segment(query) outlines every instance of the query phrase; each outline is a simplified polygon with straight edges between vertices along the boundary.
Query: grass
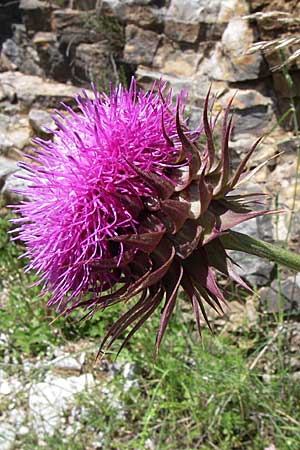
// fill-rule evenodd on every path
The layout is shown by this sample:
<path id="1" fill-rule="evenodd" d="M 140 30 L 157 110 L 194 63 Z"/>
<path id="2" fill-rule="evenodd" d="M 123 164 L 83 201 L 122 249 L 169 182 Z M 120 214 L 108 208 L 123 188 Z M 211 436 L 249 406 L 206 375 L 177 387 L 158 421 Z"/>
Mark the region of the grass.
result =
<path id="1" fill-rule="evenodd" d="M 215 337 L 204 329 L 202 343 L 198 339 L 192 319 L 181 298 L 171 322 L 156 365 L 153 361 L 153 349 L 158 316 L 149 321 L 119 357 L 120 370 L 112 377 L 104 379 L 98 365 L 92 363 L 100 337 L 117 315 L 118 311 L 108 311 L 88 322 L 78 323 L 79 315 L 66 319 L 59 319 L 50 327 L 49 323 L 56 314 L 44 308 L 45 300 L 39 297 L 39 287 L 28 287 L 34 280 L 33 275 L 23 275 L 23 262 L 15 259 L 23 250 L 21 245 L 10 243 L 7 237 L 9 212 L 2 207 L 0 225 L 0 261 L 1 289 L 5 294 L 0 314 L 0 329 L 9 342 L 0 344 L 0 354 L 6 357 L 5 361 L 15 361 L 13 371 L 17 372 L 25 359 L 48 358 L 56 347 L 84 340 L 91 343 L 92 349 L 86 371 L 92 371 L 97 382 L 93 391 L 77 397 L 75 406 L 76 425 L 71 433 L 66 435 L 64 426 L 52 437 L 44 437 L 44 444 L 40 443 L 33 431 L 18 440 L 16 448 L 27 450 L 42 448 L 85 450 L 96 448 L 123 450 L 154 448 L 164 450 L 218 449 L 222 450 L 245 449 L 261 450 L 273 444 L 279 450 L 296 450 L 300 448 L 300 392 L 291 370 L 285 362 L 290 355 L 289 344 L 293 324 L 273 322 L 272 318 L 261 316 L 259 322 L 250 329 L 246 326 L 235 333 L 227 333 L 220 326 Z M 122 366 L 129 361 L 133 368 L 132 382 L 127 388 Z M 66 411 L 66 425 L 70 417 L 70 411 Z M 2 362 L 6 371 L 11 369 Z M 107 357 L 114 360 L 113 354 Z"/>

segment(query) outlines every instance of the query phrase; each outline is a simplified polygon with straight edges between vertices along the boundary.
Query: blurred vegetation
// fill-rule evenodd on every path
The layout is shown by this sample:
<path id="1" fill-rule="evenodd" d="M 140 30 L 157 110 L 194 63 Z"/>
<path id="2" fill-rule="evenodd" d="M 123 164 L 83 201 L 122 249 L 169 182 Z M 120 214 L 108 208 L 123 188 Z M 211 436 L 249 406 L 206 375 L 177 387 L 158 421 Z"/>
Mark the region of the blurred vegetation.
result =
<path id="1" fill-rule="evenodd" d="M 159 317 L 153 317 L 132 340 L 117 361 L 121 365 L 130 362 L 134 370 L 134 382 L 125 390 L 126 380 L 122 371 L 116 371 L 114 376 L 97 384 L 93 391 L 78 396 L 76 406 L 78 414 L 74 434 L 66 436 L 63 429 L 57 431 L 53 437 L 45 438 L 45 447 L 39 447 L 36 435 L 32 432 L 23 437 L 16 448 L 24 450 L 43 448 L 82 450 L 97 448 L 122 450 L 153 448 L 161 450 L 205 449 L 247 449 L 260 450 L 272 444 L 281 450 L 296 450 L 300 448 L 300 390 L 289 367 L 283 362 L 289 346 L 284 337 L 284 323 L 279 325 L 276 318 L 261 318 L 261 324 L 235 333 L 223 333 L 221 328 L 214 337 L 204 329 L 202 343 L 198 339 L 192 317 L 184 312 L 181 299 L 170 325 L 156 364 L 153 361 L 153 348 Z M 45 299 L 39 296 L 40 286 L 29 287 L 35 280 L 33 276 L 23 273 L 24 261 L 16 259 L 24 250 L 19 242 L 9 242 L 7 232 L 11 226 L 8 220 L 12 215 L 2 207 L 0 223 L 0 266 L 2 299 L 0 313 L 0 329 L 8 341 L 0 341 L 0 354 L 15 365 L 15 371 L 27 359 L 48 358 L 56 347 L 84 340 L 91 343 L 90 360 L 85 370 L 92 371 L 96 379 L 104 377 L 94 359 L 101 336 L 119 313 L 120 307 L 95 316 L 91 321 L 79 322 L 80 315 L 60 319 L 49 325 L 56 313 L 45 308 Z M 272 367 L 272 375 L 266 378 L 265 369 L 268 365 Z M 102 446 L 95 446 L 95 439 L 100 433 Z M 103 394 L 103 385 L 110 394 Z M 107 357 L 114 360 L 114 353 Z M 28 373 L 28 382 L 33 374 Z"/>

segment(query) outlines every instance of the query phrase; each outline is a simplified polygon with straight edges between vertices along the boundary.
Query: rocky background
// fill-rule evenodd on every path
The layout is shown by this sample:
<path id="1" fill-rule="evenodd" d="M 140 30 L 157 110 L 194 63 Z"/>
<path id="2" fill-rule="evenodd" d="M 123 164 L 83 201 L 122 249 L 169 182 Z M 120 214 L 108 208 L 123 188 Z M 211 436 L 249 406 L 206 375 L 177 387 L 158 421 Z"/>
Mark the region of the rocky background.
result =
<path id="1" fill-rule="evenodd" d="M 107 90 L 110 83 L 127 83 L 133 75 L 141 87 L 146 88 L 161 77 L 172 84 L 175 93 L 187 87 L 190 94 L 190 125 L 198 123 L 206 93 L 211 83 L 217 100 L 214 107 L 216 111 L 225 105 L 234 93 L 238 92 L 233 103 L 235 123 L 231 144 L 235 164 L 241 155 L 247 151 L 257 136 L 266 135 L 251 163 L 256 166 L 269 159 L 248 187 L 253 191 L 259 183 L 267 193 L 271 193 L 270 206 L 286 208 L 290 213 L 274 219 L 268 217 L 254 220 L 241 227 L 242 231 L 270 241 L 275 240 L 284 242 L 297 252 L 300 248 L 300 189 L 294 198 L 296 178 L 296 154 L 299 143 L 292 114 L 285 114 L 291 107 L 300 105 L 300 66 L 297 59 L 289 69 L 290 75 L 269 69 L 281 62 L 279 54 L 246 53 L 255 41 L 272 39 L 290 34 L 295 35 L 300 32 L 300 23 L 283 23 L 271 15 L 263 20 L 260 14 L 278 10 L 300 15 L 300 3 L 294 0 L 47 0 L 3 0 L 0 6 L 0 187 L 5 204 L 20 200 L 15 192 L 21 181 L 13 177 L 18 170 L 17 160 L 22 158 L 22 151 L 31 147 L 31 139 L 34 135 L 49 137 L 48 127 L 54 126 L 49 113 L 63 101 L 73 105 L 73 97 L 82 87 L 89 88 L 91 80 L 99 90 Z M 278 282 L 275 265 L 269 263 L 236 254 L 235 258 L 242 266 L 241 272 L 260 292 L 260 305 L 269 312 L 278 312 Z M 280 288 L 284 305 L 284 311 L 294 314 L 300 311 L 300 278 L 283 272 Z M 41 402 L 46 381 L 32 389 L 30 400 L 35 406 Z M 86 376 L 75 386 L 70 376 L 70 396 L 94 381 Z M 57 396 L 61 397 L 60 410 L 64 401 L 62 386 L 49 394 L 55 405 Z M 0 395 L 8 395 L 14 387 L 12 383 L 4 382 Z M 64 355 L 68 363 L 81 367 L 82 362 L 69 359 L 69 355 Z M 244 19 L 250 13 L 257 13 L 256 18 Z M 57 360 L 59 365 L 61 356 L 58 351 Z M 292 47 L 284 52 L 295 51 Z"/>

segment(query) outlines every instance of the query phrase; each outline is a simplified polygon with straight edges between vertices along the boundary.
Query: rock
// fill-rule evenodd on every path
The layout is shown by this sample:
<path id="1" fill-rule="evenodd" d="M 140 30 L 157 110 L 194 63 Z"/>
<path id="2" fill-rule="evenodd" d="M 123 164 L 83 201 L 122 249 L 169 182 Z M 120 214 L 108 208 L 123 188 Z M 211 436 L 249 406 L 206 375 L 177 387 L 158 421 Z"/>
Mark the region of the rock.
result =
<path id="1" fill-rule="evenodd" d="M 65 82 L 71 78 L 71 68 L 67 60 L 64 55 L 60 50 L 59 45 L 57 38 L 56 33 L 52 32 L 37 32 L 33 37 L 32 42 L 38 54 L 41 68 L 42 68 L 46 76 L 53 78 L 58 81 Z"/>
<path id="2" fill-rule="evenodd" d="M 111 5 L 115 14 L 123 23 L 132 24 L 140 27 L 144 29 L 151 29 L 157 32 L 161 32 L 163 29 L 164 11 L 158 8 L 152 7 L 149 2 L 145 5 L 135 1 L 122 0 Z"/>
<path id="3" fill-rule="evenodd" d="M 12 391 L 12 387 L 10 385 L 9 381 L 5 380 L 2 380 L 0 384 L 0 396 L 5 396 L 9 395 Z"/>
<path id="4" fill-rule="evenodd" d="M 165 28 L 164 33 L 171 39 L 177 41 L 192 43 L 196 42 L 199 36 L 200 32 L 200 18 L 195 9 L 195 5 L 191 5 L 198 2 L 171 0 L 170 6 L 167 11 L 165 22 Z"/>
<path id="5" fill-rule="evenodd" d="M 54 122 L 50 115 L 47 111 L 33 108 L 34 109 L 31 109 L 28 116 L 29 122 L 30 125 L 35 134 L 43 138 L 49 138 L 52 133 L 47 129 L 55 129 L 56 127 Z"/>
<path id="6" fill-rule="evenodd" d="M 58 348 L 55 352 L 55 359 L 49 362 L 49 365 L 54 367 L 57 369 L 64 370 L 79 371 L 81 370 L 84 363 L 85 358 L 85 354 L 81 353 L 78 357 L 74 357 L 70 355 L 70 354 L 59 349 Z"/>
<path id="7" fill-rule="evenodd" d="M 228 104 L 231 98 L 235 95 L 232 105 L 232 110 L 235 114 L 234 119 L 234 126 L 233 133 L 231 137 L 232 140 L 236 140 L 246 134 L 252 136 L 252 142 L 253 140 L 253 136 L 260 136 L 265 132 L 270 129 L 272 123 L 276 120 L 272 98 L 262 95 L 259 91 L 252 89 L 248 89 L 237 91 L 231 88 L 225 95 L 218 99 L 218 103 L 220 103 L 223 108 Z"/>
<path id="8" fill-rule="evenodd" d="M 157 71 L 144 66 L 138 66 L 135 76 L 137 83 L 141 87 L 146 90 L 151 89 L 152 83 L 161 79 L 162 75 L 160 71 Z M 164 74 L 163 79 L 164 81 L 169 83 L 173 90 L 174 94 L 178 93 L 185 88 L 191 89 L 192 85 L 192 81 L 188 78 L 178 78 L 174 76 Z"/>
<path id="9" fill-rule="evenodd" d="M 9 156 L 16 150 L 23 150 L 28 144 L 30 140 L 31 132 L 29 124 L 28 118 L 25 116 L 16 115 L 12 117 L 7 116 L 0 113 L 0 154 Z"/>
<path id="10" fill-rule="evenodd" d="M 165 74 L 175 77 L 187 78 L 192 77 L 196 73 L 201 56 L 192 49 L 187 49 L 183 52 L 178 45 L 166 38 L 164 38 L 161 43 L 157 51 L 153 61 L 153 67 Z"/>
<path id="11" fill-rule="evenodd" d="M 37 0 L 20 0 L 20 8 L 24 22 L 26 28 L 28 32 L 41 31 L 51 31 L 51 13 L 52 9 L 49 2 Z"/>
<path id="12" fill-rule="evenodd" d="M 135 376 L 135 364 L 130 362 L 128 362 L 124 364 L 123 369 L 123 376 L 125 381 L 123 386 L 123 390 L 126 392 L 130 390 L 132 387 L 136 387 L 138 386 L 138 382 Z"/>
<path id="13" fill-rule="evenodd" d="M 93 12 L 85 12 L 76 10 L 64 9 L 60 9 L 54 12 L 54 26 L 60 45 L 69 56 L 73 54 L 76 46 L 81 43 L 106 43 L 106 48 L 114 49 L 116 51 L 120 51 L 124 44 L 124 32 L 123 27 L 117 18 L 103 15 L 98 16 Z"/>
<path id="14" fill-rule="evenodd" d="M 25 75 L 18 72 L 5 72 L 0 74 L 0 86 L 3 90 L 6 98 L 11 98 L 13 102 L 18 101 L 26 112 L 29 109 L 34 105 L 52 108 L 58 106 L 60 102 L 70 103 L 74 103 L 74 97 L 78 92 L 78 88 L 73 86 L 42 79 L 41 77 Z"/>
<path id="15" fill-rule="evenodd" d="M 226 321 L 226 331 L 233 332 L 237 332 L 242 329 L 243 330 L 252 328 L 257 324 L 258 320 L 258 314 L 256 301 L 255 297 L 248 297 L 245 303 L 240 302 L 236 301 L 230 301 L 229 307 L 226 311 L 227 320 Z M 224 318 L 220 318 L 216 317 L 215 322 L 224 325 Z"/>
<path id="16" fill-rule="evenodd" d="M 0 446 L 1 450 L 12 450 L 14 447 L 14 443 L 16 435 L 15 429 L 12 425 L 8 424 L 2 422 L 1 424 L 0 422 Z"/>
<path id="17" fill-rule="evenodd" d="M 22 425 L 18 428 L 17 435 L 21 437 L 28 435 L 30 432 L 30 431 L 29 427 L 25 426 L 26 425 Z"/>
<path id="18" fill-rule="evenodd" d="M 6 372 L 2 369 L 0 369 L 0 383 L 2 383 L 2 381 L 7 379 L 8 376 Z"/>
<path id="19" fill-rule="evenodd" d="M 60 428 L 62 421 L 62 416 L 63 412 L 74 399 L 74 395 L 85 391 L 91 388 L 94 384 L 94 379 L 91 373 L 79 376 L 73 376 L 66 378 L 60 378 L 50 375 L 48 377 L 44 382 L 33 384 L 29 392 L 29 406 L 32 426 L 39 437 L 43 437 L 46 434 L 53 435 L 56 429 Z"/>
<path id="20" fill-rule="evenodd" d="M 92 80 L 99 91 L 107 90 L 110 82 L 116 83 L 118 73 L 116 66 L 115 69 L 116 73 L 114 73 L 114 69 L 112 62 L 106 49 L 97 43 L 95 44 L 89 44 L 81 43 L 76 49 L 74 64 L 74 73 L 77 80 L 81 80 L 81 82 L 87 82 L 89 85 Z"/>
<path id="21" fill-rule="evenodd" d="M 292 325 L 292 329 L 289 336 L 289 348 L 290 352 L 298 354 L 299 353 L 300 343 L 300 327 L 299 323 L 295 323 L 293 324 Z M 296 276 L 296 283 L 299 287 L 300 285 L 300 277 L 298 273 Z"/>
<path id="22" fill-rule="evenodd" d="M 99 89 L 107 89 L 109 81 L 116 82 L 117 78 L 115 74 L 121 61 L 125 38 L 124 27 L 116 17 L 111 17 L 103 15 L 98 16 L 93 12 L 86 12 L 67 9 L 68 10 L 57 10 L 54 14 L 54 19 L 55 27 L 58 39 L 59 51 L 64 55 L 65 61 L 72 65 L 72 70 L 68 69 L 68 71 L 75 82 L 83 84 L 92 80 L 97 84 L 97 80 L 99 80 Z M 56 49 L 54 55 L 58 54 Z M 62 69 L 60 77 L 63 75 Z M 105 79 L 105 83 L 101 80 Z"/>
<path id="23" fill-rule="evenodd" d="M 79 44 L 83 42 L 88 43 L 94 43 L 98 41 L 99 37 L 95 25 L 89 27 L 91 14 L 86 12 L 82 12 L 77 10 L 65 9 L 59 9 L 54 11 L 53 20 L 54 30 L 64 51 L 68 53 Z"/>
<path id="24" fill-rule="evenodd" d="M 296 372 L 295 371 L 292 375 L 292 377 L 291 377 L 293 382 L 298 383 L 300 383 L 300 371 Z"/>
<path id="25" fill-rule="evenodd" d="M 28 37 L 24 26 L 16 23 L 13 27 L 13 34 L 12 38 L 7 39 L 2 45 L 1 56 L 2 61 L 9 61 L 10 65 L 6 68 L 9 70 L 18 70 L 26 74 L 42 76 L 44 71 L 39 67 L 40 62 L 39 57 L 36 51 L 33 47 Z"/>
<path id="26" fill-rule="evenodd" d="M 3 43 L 2 48 L 2 54 L 4 54 L 7 59 L 11 62 L 12 66 L 12 67 L 16 68 L 20 66 L 22 60 L 21 57 L 20 52 L 21 50 L 17 45 L 12 39 L 8 39 Z"/>
<path id="27" fill-rule="evenodd" d="M 268 284 L 270 282 L 271 274 L 274 268 L 274 264 L 266 260 L 254 256 L 239 252 L 234 251 L 230 251 L 230 255 L 235 262 L 242 267 L 235 267 L 236 272 L 241 276 L 247 279 L 252 285 L 261 286 Z M 235 227 L 234 230 L 263 240 L 269 241 L 273 239 L 273 228 L 271 216 L 263 216 L 261 217 L 252 219 Z M 253 185 L 251 190 L 249 187 L 248 192 L 258 192 L 262 189 L 258 186 Z"/>
<path id="28" fill-rule="evenodd" d="M 246 1 L 232 0 L 209 0 L 211 1 L 203 0 L 171 0 L 170 5 L 167 11 L 167 19 L 171 18 L 179 22 L 185 23 L 187 27 L 191 24 L 198 23 L 205 23 L 209 24 L 220 23 L 228 23 L 232 17 L 246 14 L 249 11 L 248 6 Z"/>
<path id="29" fill-rule="evenodd" d="M 134 25 L 128 25 L 125 30 L 126 38 L 126 43 L 124 51 L 124 57 L 128 63 L 133 64 L 140 64 L 151 65 L 156 51 L 159 43 L 160 38 L 158 34 L 152 31 L 147 30 L 143 30 L 139 28 Z"/>
<path id="30" fill-rule="evenodd" d="M 18 203 L 22 200 L 27 200 L 23 193 L 26 189 L 29 182 L 28 181 L 18 177 L 19 176 L 23 177 L 29 175 L 23 170 L 20 169 L 5 177 L 5 182 L 1 192 L 6 203 Z"/>
<path id="31" fill-rule="evenodd" d="M 272 177 L 268 177 L 266 180 L 266 187 L 271 194 L 277 193 L 278 197 L 278 204 L 279 208 L 284 208 L 288 213 L 279 215 L 276 219 L 277 225 L 277 235 L 279 240 L 284 242 L 289 233 L 290 242 L 293 241 L 300 243 L 300 193 L 299 189 L 296 189 L 295 202 L 294 206 L 294 194 L 296 186 L 296 158 L 291 155 L 281 155 L 277 160 L 277 164 L 272 173 Z M 292 212 L 292 207 L 295 210 Z"/>
<path id="32" fill-rule="evenodd" d="M 53 44 L 57 42 L 56 33 L 52 32 L 45 32 L 39 31 L 33 36 L 32 41 L 33 44 L 39 46 L 39 45 L 49 47 L 49 45 Z"/>
<path id="33" fill-rule="evenodd" d="M 6 55 L 2 52 L 0 52 L 0 72 L 2 72 L 11 71 L 15 69 L 15 67 Z"/>
<path id="34" fill-rule="evenodd" d="M 11 394 L 19 391 L 22 390 L 22 384 L 17 378 L 13 377 L 9 377 L 9 378 L 1 380 L 0 389 L 0 396 L 7 396 Z"/>
<path id="35" fill-rule="evenodd" d="M 26 414 L 24 410 L 18 409 L 14 409 L 10 411 L 9 418 L 10 423 L 12 423 L 17 430 L 17 434 L 19 435 L 21 434 L 22 436 L 22 429 L 20 434 L 20 429 L 22 425 L 26 420 Z M 26 428 L 28 427 L 23 427 Z"/>
<path id="36" fill-rule="evenodd" d="M 97 0 L 75 0 L 74 3 L 74 9 L 85 10 L 83 11 L 91 10 L 95 10 L 95 5 L 96 7 Z"/>
<path id="37" fill-rule="evenodd" d="M 286 313 L 295 314 L 299 314 L 300 308 L 300 277 L 296 278 L 290 277 L 280 281 L 280 292 L 277 279 L 273 281 L 270 287 L 264 287 L 259 291 L 261 304 L 264 310 L 270 313 L 278 313 L 281 309 Z"/>
<path id="38" fill-rule="evenodd" d="M 0 192 L 1 192 L 5 184 L 7 178 L 12 174 L 19 170 L 16 162 L 6 158 L 0 156 Z"/>
<path id="39" fill-rule="evenodd" d="M 263 63 L 263 59 L 260 53 L 251 54 L 251 55 L 245 53 L 254 41 L 253 31 L 245 20 L 236 17 L 229 22 L 223 34 L 221 42 L 218 42 L 215 47 L 205 59 L 198 71 L 203 75 L 208 75 L 210 79 L 231 82 L 236 82 L 252 80 L 258 80 L 264 73 L 265 67 Z"/>

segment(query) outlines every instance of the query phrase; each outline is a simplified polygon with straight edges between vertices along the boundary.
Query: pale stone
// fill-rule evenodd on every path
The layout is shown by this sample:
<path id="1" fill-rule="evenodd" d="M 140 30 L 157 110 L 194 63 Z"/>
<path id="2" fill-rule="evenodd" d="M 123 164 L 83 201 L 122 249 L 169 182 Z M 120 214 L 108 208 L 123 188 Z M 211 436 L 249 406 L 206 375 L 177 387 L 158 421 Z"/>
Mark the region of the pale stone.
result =
<path id="1" fill-rule="evenodd" d="M 280 280 L 280 289 L 278 285 L 278 280 L 273 281 L 270 287 L 264 287 L 259 291 L 261 303 L 265 310 L 271 313 L 278 313 L 281 309 L 286 312 L 298 314 L 300 309 L 300 288 L 295 281 L 294 276 L 292 276 L 284 280 Z"/>
<path id="2" fill-rule="evenodd" d="M 272 124 L 276 122 L 276 118 L 272 98 L 265 96 L 253 89 L 246 89 L 239 91 L 232 89 L 230 89 L 226 94 L 219 98 L 217 102 L 222 108 L 226 107 L 232 97 L 235 96 L 232 103 L 232 110 L 235 114 L 234 125 L 234 129 L 232 137 L 234 140 L 238 140 L 243 134 L 259 136 L 271 128 Z M 246 116 L 248 120 L 244 120 Z M 249 142 L 251 143 L 251 138 Z"/>
<path id="3" fill-rule="evenodd" d="M 6 179 L 8 175 L 12 174 L 18 170 L 19 170 L 16 162 L 7 158 L 1 157 L 0 155 L 0 180 Z"/>
<path id="4" fill-rule="evenodd" d="M 49 107 L 55 107 L 62 101 L 69 103 L 73 100 L 75 95 L 80 91 L 74 86 L 43 79 L 42 77 L 27 75 L 17 72 L 5 72 L 0 74 L 0 84 L 5 94 L 9 95 L 8 91 L 13 92 L 17 99 L 22 104 L 24 108 L 28 108 L 36 104 Z M 87 92 L 92 95 L 90 91 Z"/>
<path id="5" fill-rule="evenodd" d="M 254 40 L 253 32 L 246 21 L 240 18 L 235 18 L 229 22 L 222 36 L 222 41 L 217 43 L 215 47 L 205 59 L 199 69 L 200 74 L 207 75 L 210 79 L 221 80 L 229 82 L 234 82 L 258 79 L 263 73 L 264 68 L 262 55 L 258 53 L 250 55 L 246 53 L 248 49 Z"/>
<path id="6" fill-rule="evenodd" d="M 14 428 L 11 424 L 1 423 L 0 426 L 0 446 L 1 450 L 11 450 L 14 448 L 14 444 L 16 433 Z"/>
<path id="7" fill-rule="evenodd" d="M 18 175 L 22 176 L 26 176 L 29 174 L 25 170 L 21 169 L 12 172 L 5 178 L 5 182 L 2 191 L 2 193 L 6 202 L 19 203 L 20 199 L 21 201 L 27 198 L 20 192 L 25 192 L 29 183 L 29 181 L 23 179 L 18 177 Z"/>
<path id="8" fill-rule="evenodd" d="M 114 12 L 118 18 L 126 23 L 131 23 L 146 29 L 153 29 L 157 30 L 163 23 L 164 15 L 159 8 L 155 8 L 149 5 L 144 5 L 134 2 L 130 2 L 121 0 L 123 1 L 115 5 Z"/>
<path id="9" fill-rule="evenodd" d="M 48 112 L 44 110 L 34 108 L 30 110 L 28 117 L 30 126 L 31 126 L 34 132 L 42 137 L 49 137 L 51 134 L 48 129 L 55 129 L 55 124 L 53 120 Z"/>
<path id="10" fill-rule="evenodd" d="M 8 154 L 11 150 L 15 149 L 22 150 L 30 142 L 31 132 L 28 119 L 26 116 L 14 115 L 16 116 L 11 117 L 0 114 L 0 153 L 4 154 Z"/>
<path id="11" fill-rule="evenodd" d="M 81 353 L 77 358 L 73 356 L 68 353 L 59 349 L 54 352 L 56 357 L 53 361 L 49 361 L 49 366 L 52 366 L 58 369 L 65 370 L 80 371 L 84 362 L 85 357 L 85 353 Z"/>
<path id="12" fill-rule="evenodd" d="M 160 38 L 158 34 L 152 31 L 146 30 L 139 28 L 134 25 L 128 25 L 126 28 L 126 44 L 124 50 L 124 57 L 127 62 L 133 64 L 144 64 L 151 65 L 153 60 L 154 55 L 158 46 Z"/>
<path id="13" fill-rule="evenodd" d="M 183 51 L 175 44 L 166 38 L 165 38 L 164 42 L 158 49 L 153 61 L 153 66 L 158 69 L 164 74 L 168 74 L 168 75 L 186 78 L 193 76 L 196 72 L 201 56 L 194 51 L 190 49 Z"/>
<path id="14" fill-rule="evenodd" d="M 91 373 L 79 376 L 74 376 L 66 378 L 57 378 L 50 374 L 44 382 L 33 384 L 29 392 L 29 405 L 32 425 L 38 436 L 42 437 L 45 433 L 52 436 L 56 429 L 60 427 L 62 420 L 61 416 L 63 412 L 73 400 L 75 395 L 91 388 L 94 384 L 94 379 Z"/>
<path id="15" fill-rule="evenodd" d="M 33 44 L 37 45 L 41 45 L 52 44 L 56 42 L 57 38 L 56 39 L 56 34 L 53 32 L 37 32 L 34 36 L 32 40 Z"/>
<path id="16" fill-rule="evenodd" d="M 234 0 L 209 0 L 211 1 L 203 0 L 172 0 L 167 11 L 167 18 L 175 20 L 188 25 L 201 22 L 212 24 L 227 22 L 234 16 L 246 14 L 249 9 L 246 1 Z"/>
<path id="17" fill-rule="evenodd" d="M 22 384 L 17 378 L 13 377 L 9 377 L 4 379 L 0 380 L 0 395 L 7 396 L 13 393 L 18 393 L 21 389 L 22 391 Z"/>
<path id="18" fill-rule="evenodd" d="M 150 89 L 154 81 L 158 81 L 161 79 L 162 75 L 160 71 L 149 68 L 141 65 L 142 66 L 138 66 L 135 76 L 137 83 L 141 86 L 146 90 Z M 170 75 L 164 74 L 163 78 L 165 82 L 168 82 L 172 86 L 174 94 L 175 94 L 186 88 L 191 89 L 192 81 L 188 78 L 178 78 L 174 76 Z"/>

